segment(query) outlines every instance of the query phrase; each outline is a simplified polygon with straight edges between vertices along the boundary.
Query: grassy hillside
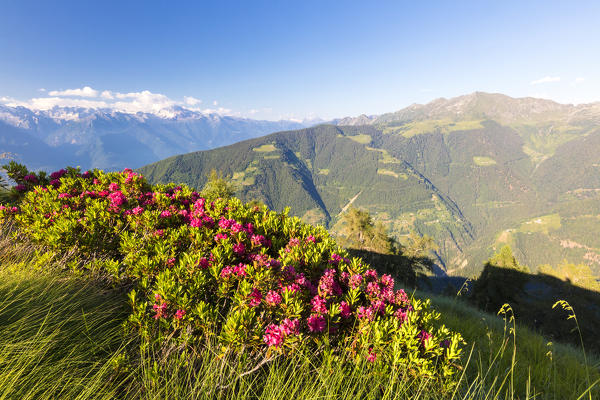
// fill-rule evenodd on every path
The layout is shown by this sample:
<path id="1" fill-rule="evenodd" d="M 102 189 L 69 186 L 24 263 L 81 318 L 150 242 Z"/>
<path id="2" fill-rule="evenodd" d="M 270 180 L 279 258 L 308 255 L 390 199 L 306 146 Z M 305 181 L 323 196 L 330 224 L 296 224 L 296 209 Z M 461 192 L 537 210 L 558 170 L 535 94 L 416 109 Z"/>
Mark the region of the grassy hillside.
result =
<path id="1" fill-rule="evenodd" d="M 402 242 L 410 231 L 432 235 L 438 244 L 439 261 L 449 274 L 471 277 L 479 273 L 485 260 L 504 244 L 510 244 L 521 262 L 535 269 L 541 264 L 557 264 L 565 260 L 574 263 L 587 263 L 600 275 L 600 249 L 594 224 L 600 205 L 599 157 L 600 145 L 599 114 L 595 108 L 577 108 L 534 99 L 512 99 L 506 96 L 479 93 L 459 98 L 436 101 L 425 106 L 415 106 L 397 113 L 356 121 L 370 125 L 336 126 L 324 125 L 298 131 L 282 132 L 211 151 L 191 153 L 170 158 L 140 169 L 152 182 L 183 182 L 200 188 L 211 168 L 221 170 L 238 184 L 240 197 L 246 200 L 257 199 L 278 210 L 290 206 L 292 214 L 312 223 L 322 223 L 335 233 L 340 216 L 350 205 L 366 209 Z M 553 214 L 553 223 L 547 226 L 544 217 Z M 340 123 L 353 124 L 352 119 Z"/>
<path id="2" fill-rule="evenodd" d="M 0 249 L 0 297 L 5 299 L 0 309 L 0 399 L 177 399 L 181 398 L 218 399 L 260 399 L 339 397 L 351 399 L 443 399 L 561 399 L 594 398 L 599 395 L 598 387 L 600 360 L 588 353 L 587 370 L 582 351 L 557 343 L 549 344 L 546 339 L 516 324 L 516 337 L 507 330 L 511 326 L 495 315 L 480 312 L 456 299 L 444 297 L 433 297 L 434 306 L 442 313 L 442 322 L 462 332 L 468 344 L 468 355 L 463 359 L 464 375 L 456 393 L 433 392 L 424 382 L 411 387 L 400 376 L 387 381 L 359 370 L 342 370 L 306 355 L 290 360 L 284 360 L 239 378 L 244 371 L 241 366 L 230 365 L 217 356 L 217 349 L 210 349 L 183 363 L 167 354 L 139 353 L 133 340 L 124 335 L 119 325 L 126 319 L 124 294 L 97 283 L 84 283 L 81 279 L 56 271 L 65 260 L 35 266 L 39 259 L 29 244 L 19 246 L 3 237 Z M 235 391 L 224 387 L 235 379 L 239 382 Z M 156 365 L 162 365 L 161 374 L 157 375 Z M 585 390 L 595 383 L 588 397 Z M 426 292 L 418 296 L 432 297 Z"/>
<path id="3" fill-rule="evenodd" d="M 275 399 L 284 398 L 413 399 L 511 399 L 596 398 L 600 376 L 598 356 L 564 345 L 554 344 L 517 324 L 510 306 L 502 306 L 503 319 L 477 311 L 455 298 L 434 297 L 431 309 L 428 292 L 408 295 L 390 275 L 383 275 L 339 247 L 323 228 L 304 225 L 300 220 L 234 199 L 205 198 L 187 187 L 152 186 L 131 170 L 108 174 L 98 171 L 60 170 L 47 177 L 12 164 L 9 174 L 22 187 L 13 191 L 14 204 L 0 208 L 3 223 L 0 240 L 0 398 L 113 398 L 136 399 L 180 398 Z M 571 272 L 566 268 L 545 270 L 559 280 Z M 261 145 L 259 152 L 273 152 L 271 145 Z M 577 334 L 588 335 L 574 320 Z"/>

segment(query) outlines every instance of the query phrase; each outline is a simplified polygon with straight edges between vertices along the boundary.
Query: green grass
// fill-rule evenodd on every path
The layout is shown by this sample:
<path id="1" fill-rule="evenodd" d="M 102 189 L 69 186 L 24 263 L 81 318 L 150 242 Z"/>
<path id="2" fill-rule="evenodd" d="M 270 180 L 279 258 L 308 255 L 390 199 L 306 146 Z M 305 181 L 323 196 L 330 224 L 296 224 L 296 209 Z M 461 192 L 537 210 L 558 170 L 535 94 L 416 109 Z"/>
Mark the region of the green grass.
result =
<path id="1" fill-rule="evenodd" d="M 542 232 L 546 234 L 552 231 L 558 230 L 561 226 L 561 218 L 559 214 L 550 214 L 531 219 L 521 224 L 521 225 L 517 231 L 526 233 L 529 232 Z"/>
<path id="2" fill-rule="evenodd" d="M 435 120 L 419 121 L 404 123 L 400 126 L 395 126 L 394 123 L 383 125 L 383 134 L 399 134 L 408 138 L 418 135 L 436 132 L 440 132 L 446 134 L 457 131 L 465 131 L 485 128 L 484 127 L 479 120 L 455 121 L 448 119 L 443 119 L 439 120 Z"/>
<path id="3" fill-rule="evenodd" d="M 366 145 L 366 149 L 370 151 L 373 151 L 381 153 L 382 157 L 383 158 L 379 161 L 385 164 L 389 164 L 393 163 L 398 164 L 402 162 L 398 159 L 392 156 L 384 149 L 380 149 L 367 146 Z"/>
<path id="4" fill-rule="evenodd" d="M 0 242 L 0 289 L 0 393 L 0 399 L 108 399 L 116 397 L 121 385 L 107 386 L 113 372 L 111 365 L 125 344 L 121 324 L 127 317 L 128 313 L 125 295 L 115 291 L 103 289 L 98 285 L 59 273 L 47 271 L 53 266 L 46 264 L 39 270 L 23 267 L 37 258 L 32 248 L 28 246 L 9 247 L 5 237 Z"/>
<path id="5" fill-rule="evenodd" d="M 372 140 L 372 138 L 370 135 L 364 134 L 357 134 L 359 135 L 354 135 L 350 136 L 350 135 L 344 137 L 346 137 L 354 141 L 361 144 L 370 144 Z"/>
<path id="6" fill-rule="evenodd" d="M 272 144 L 265 144 L 258 147 L 252 149 L 253 151 L 258 152 L 272 152 L 277 150 L 277 148 Z"/>
<path id="7" fill-rule="evenodd" d="M 476 165 L 481 166 L 490 166 L 495 165 L 497 164 L 495 160 L 489 157 L 481 156 L 473 156 L 473 161 Z"/>
<path id="8" fill-rule="evenodd" d="M 433 304 L 442 314 L 442 322 L 450 328 L 460 331 L 470 345 L 471 357 L 465 372 L 465 385 L 475 388 L 479 393 L 475 398 L 512 398 L 561 399 L 577 399 L 595 381 L 591 398 L 586 394 L 583 399 L 600 397 L 600 358 L 596 355 L 589 355 L 587 360 L 588 370 L 584 353 L 580 348 L 553 342 L 527 328 L 511 321 L 509 312 L 506 319 L 479 311 L 457 298 L 456 299 L 424 293 L 419 295 L 430 298 Z M 505 385 L 500 390 L 503 380 Z"/>
<path id="9" fill-rule="evenodd" d="M 398 173 L 395 172 L 391 170 L 385 169 L 378 169 L 377 172 L 377 174 L 382 175 L 386 175 L 391 176 L 395 178 L 397 178 L 399 177 Z"/>

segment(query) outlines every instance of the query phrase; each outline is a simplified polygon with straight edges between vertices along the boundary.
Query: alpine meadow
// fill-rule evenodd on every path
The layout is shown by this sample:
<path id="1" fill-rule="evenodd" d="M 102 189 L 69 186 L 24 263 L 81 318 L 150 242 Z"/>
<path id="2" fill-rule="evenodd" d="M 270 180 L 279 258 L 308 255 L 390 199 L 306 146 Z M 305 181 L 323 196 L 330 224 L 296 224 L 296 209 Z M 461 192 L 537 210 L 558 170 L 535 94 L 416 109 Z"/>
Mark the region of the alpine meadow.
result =
<path id="1" fill-rule="evenodd" d="M 179 400 L 278 400 L 282 399 L 401 400 L 600 400 L 600 53 L 598 49 L 600 2 L 499 2 L 293 1 L 152 2 L 7 0 L 0 8 L 0 384 L 0 400 Z"/>

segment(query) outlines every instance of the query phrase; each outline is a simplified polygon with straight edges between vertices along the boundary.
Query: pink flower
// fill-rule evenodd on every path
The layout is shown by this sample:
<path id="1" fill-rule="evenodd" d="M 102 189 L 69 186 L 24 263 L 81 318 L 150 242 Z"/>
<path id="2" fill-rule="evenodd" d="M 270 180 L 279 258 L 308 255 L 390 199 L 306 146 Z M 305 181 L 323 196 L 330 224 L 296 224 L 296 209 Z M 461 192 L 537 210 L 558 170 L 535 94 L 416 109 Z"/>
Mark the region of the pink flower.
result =
<path id="1" fill-rule="evenodd" d="M 202 227 L 203 224 L 201 219 L 197 218 L 192 218 L 190 224 L 191 227 L 198 227 L 196 228 Z"/>
<path id="2" fill-rule="evenodd" d="M 255 246 L 260 246 L 265 244 L 266 242 L 266 240 L 264 236 L 260 235 L 252 235 L 251 240 L 252 245 Z"/>
<path id="3" fill-rule="evenodd" d="M 246 265 L 241 263 L 234 267 L 233 266 L 233 271 L 236 275 L 240 277 L 244 277 L 247 276 L 246 269 Z"/>
<path id="4" fill-rule="evenodd" d="M 384 288 L 392 290 L 394 287 L 394 280 L 391 275 L 385 274 L 381 277 L 380 281 Z"/>
<path id="5" fill-rule="evenodd" d="M 321 315 L 312 315 L 307 318 L 308 329 L 309 327 L 310 332 L 322 332 L 325 328 L 326 323 L 325 318 Z"/>
<path id="6" fill-rule="evenodd" d="M 348 285 L 349 283 L 350 275 L 348 272 L 344 271 L 340 273 L 340 281 L 345 284 Z"/>
<path id="7" fill-rule="evenodd" d="M 221 229 L 227 229 L 231 226 L 232 220 L 224 219 L 226 218 L 221 217 L 218 224 Z"/>
<path id="8" fill-rule="evenodd" d="M 245 247 L 243 243 L 236 243 L 233 247 L 233 251 L 239 256 L 240 256 L 244 255 L 245 251 Z"/>
<path id="9" fill-rule="evenodd" d="M 307 287 L 310 285 L 310 281 L 307 279 L 303 273 L 298 273 L 296 276 L 295 283 L 303 287 Z"/>
<path id="10" fill-rule="evenodd" d="M 342 292 L 340 287 L 338 283 L 336 282 L 335 277 L 336 271 L 333 269 L 329 269 L 324 272 L 324 275 L 320 278 L 319 285 L 318 289 L 320 294 L 325 297 L 332 295 L 340 296 Z"/>
<path id="11" fill-rule="evenodd" d="M 309 242 L 316 243 L 316 239 L 313 235 L 309 235 L 306 239 L 306 242 Z"/>
<path id="12" fill-rule="evenodd" d="M 374 352 L 372 347 L 370 347 L 368 352 L 367 361 L 374 363 L 377 357 L 377 354 Z"/>
<path id="13" fill-rule="evenodd" d="M 369 270 L 365 271 L 364 276 L 366 280 L 377 280 L 377 272 L 373 269 L 367 269 Z"/>
<path id="14" fill-rule="evenodd" d="M 380 294 L 380 289 L 379 285 L 375 282 L 369 282 L 367 285 L 366 291 L 369 296 L 374 297 L 378 297 Z"/>
<path id="15" fill-rule="evenodd" d="M 118 191 L 109 194 L 108 197 L 111 202 L 112 207 L 118 207 L 124 204 L 127 200 L 125 196 L 122 192 Z"/>
<path id="16" fill-rule="evenodd" d="M 351 313 L 351 309 L 349 304 L 347 302 L 343 301 L 342 301 L 339 306 L 340 313 L 343 318 L 347 318 L 350 317 Z"/>
<path id="17" fill-rule="evenodd" d="M 108 187 L 108 189 L 112 192 L 118 191 L 120 189 L 118 184 L 116 183 L 110 183 Z"/>
<path id="18" fill-rule="evenodd" d="M 367 307 L 361 306 L 357 309 L 357 314 L 358 318 L 372 320 L 374 317 L 374 311 L 371 307 Z"/>
<path id="19" fill-rule="evenodd" d="M 408 297 L 406 293 L 403 289 L 401 289 L 396 292 L 395 299 L 396 304 L 400 305 L 404 305 L 409 303 L 409 301 Z"/>
<path id="20" fill-rule="evenodd" d="M 350 288 L 353 289 L 357 289 L 361 284 L 363 280 L 363 277 L 359 274 L 355 274 L 350 277 Z"/>
<path id="21" fill-rule="evenodd" d="M 169 258 L 167 261 L 167 266 L 170 267 L 171 267 L 175 264 L 176 260 L 175 258 Z"/>
<path id="22" fill-rule="evenodd" d="M 285 338 L 290 335 L 295 335 L 299 334 L 299 320 L 295 319 L 289 319 L 285 318 L 280 325 L 271 324 L 267 326 L 263 340 L 269 347 L 279 347 L 282 345 Z"/>
<path id="23" fill-rule="evenodd" d="M 222 233 L 218 233 L 220 234 L 215 235 L 214 239 L 217 243 L 220 240 L 226 240 L 227 238 L 227 234 Z"/>
<path id="24" fill-rule="evenodd" d="M 60 193 L 58 196 L 59 199 L 67 198 L 71 198 L 72 196 L 68 193 Z"/>
<path id="25" fill-rule="evenodd" d="M 63 169 L 59 170 L 52 173 L 51 173 L 50 177 L 52 180 L 59 179 L 67 173 L 67 171 Z"/>
<path id="26" fill-rule="evenodd" d="M 398 309 L 394 314 L 394 316 L 402 322 L 402 323 L 406 321 L 408 318 L 407 312 L 406 312 L 402 309 Z"/>
<path id="27" fill-rule="evenodd" d="M 166 210 L 164 211 L 162 211 L 160 215 L 161 218 L 167 218 L 171 217 L 171 215 L 170 211 Z"/>
<path id="28" fill-rule="evenodd" d="M 233 273 L 233 268 L 230 266 L 224 266 L 220 273 L 221 278 L 226 279 L 228 279 Z"/>
<path id="29" fill-rule="evenodd" d="M 300 244 L 300 240 L 297 238 L 290 238 L 288 245 L 290 247 L 294 247 L 299 245 Z"/>
<path id="30" fill-rule="evenodd" d="M 342 261 L 342 257 L 339 255 L 335 253 L 334 252 L 331 256 L 331 259 L 329 260 L 329 264 L 336 265 L 337 265 Z"/>
<path id="31" fill-rule="evenodd" d="M 161 303 L 163 304 L 157 304 L 153 305 L 153 310 L 154 310 L 156 314 L 155 314 L 154 318 L 158 320 L 158 319 L 166 317 L 167 305 L 166 303 Z"/>
<path id="32" fill-rule="evenodd" d="M 295 334 L 295 335 L 299 334 L 300 322 L 298 319 L 291 319 L 285 318 L 280 326 L 286 335 L 288 335 Z"/>
<path id="33" fill-rule="evenodd" d="M 263 297 L 261 292 L 256 288 L 254 288 L 250 295 L 250 300 L 249 305 L 250 307 L 254 307 L 259 306 L 261 302 Z"/>
<path id="34" fill-rule="evenodd" d="M 275 291 L 271 290 L 267 294 L 265 298 L 265 302 L 269 305 L 272 306 L 276 306 L 280 304 L 282 300 L 282 298 L 280 294 Z"/>
<path id="35" fill-rule="evenodd" d="M 203 211 L 204 209 L 205 204 L 205 200 L 204 198 L 200 198 L 193 204 L 193 208 L 197 211 Z"/>
<path id="36" fill-rule="evenodd" d="M 292 283 L 292 284 L 284 286 L 283 284 L 281 287 L 281 291 L 284 292 L 294 293 L 299 292 L 301 288 L 300 287 L 298 284 L 294 283 Z"/>
<path id="37" fill-rule="evenodd" d="M 373 308 L 374 312 L 376 312 L 380 314 L 383 314 L 385 311 L 385 304 L 384 302 L 380 300 L 377 300 L 373 302 L 371 307 Z"/>
<path id="38" fill-rule="evenodd" d="M 38 180 L 36 176 L 32 174 L 28 175 L 25 175 L 23 179 L 27 182 L 34 184 L 38 183 Z"/>
<path id="39" fill-rule="evenodd" d="M 238 233 L 242 231 L 243 230 L 243 226 L 240 224 L 236 222 L 233 222 L 231 226 L 231 232 L 234 233 Z"/>
<path id="40" fill-rule="evenodd" d="M 174 317 L 178 320 L 180 320 L 186 315 L 186 311 L 181 309 L 177 309 Z"/>
<path id="41" fill-rule="evenodd" d="M 431 334 L 424 330 L 421 330 L 421 331 L 418 336 L 421 340 L 421 343 L 424 347 L 425 345 L 427 340 L 429 340 L 432 336 Z"/>
<path id="42" fill-rule="evenodd" d="M 131 210 L 132 214 L 137 215 L 139 215 L 143 213 L 144 209 L 142 207 L 138 206 Z"/>
<path id="43" fill-rule="evenodd" d="M 327 300 L 317 295 L 311 300 L 312 310 L 312 311 L 316 313 L 320 313 L 324 314 L 328 312 L 327 307 Z"/>
<path id="44" fill-rule="evenodd" d="M 25 191 L 27 189 L 25 185 L 19 184 L 20 185 L 16 185 L 14 188 L 16 191 L 21 192 Z"/>
<path id="45" fill-rule="evenodd" d="M 201 257 L 203 258 L 200 258 L 198 265 L 201 269 L 205 269 L 209 267 L 210 264 L 208 259 L 205 257 Z"/>
<path id="46" fill-rule="evenodd" d="M 283 342 L 285 336 L 285 332 L 278 326 L 274 324 L 271 324 L 266 327 L 265 334 L 263 337 L 263 341 L 270 347 L 280 347 Z"/>

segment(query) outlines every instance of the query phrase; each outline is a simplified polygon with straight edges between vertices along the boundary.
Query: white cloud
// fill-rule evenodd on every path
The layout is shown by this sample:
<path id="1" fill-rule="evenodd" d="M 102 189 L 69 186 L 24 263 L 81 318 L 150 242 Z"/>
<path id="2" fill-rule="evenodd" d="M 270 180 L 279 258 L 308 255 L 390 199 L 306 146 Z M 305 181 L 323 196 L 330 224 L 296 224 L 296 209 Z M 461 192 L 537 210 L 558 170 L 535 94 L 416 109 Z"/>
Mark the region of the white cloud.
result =
<path id="1" fill-rule="evenodd" d="M 15 103 L 19 101 L 15 99 L 10 97 L 2 96 L 4 97 L 0 97 L 0 103 Z"/>
<path id="2" fill-rule="evenodd" d="M 542 84 L 545 83 L 558 82 L 562 79 L 561 78 L 557 76 L 546 76 L 544 77 L 533 81 L 529 83 L 532 85 Z"/>
<path id="3" fill-rule="evenodd" d="M 115 98 L 114 97 L 111 91 L 107 90 L 103 90 L 105 91 L 102 91 L 101 95 L 100 95 L 102 98 L 111 100 Z"/>
<path id="4" fill-rule="evenodd" d="M 187 105 L 191 106 L 195 106 L 201 103 L 202 101 L 202 100 L 189 96 L 184 96 L 184 103 Z"/>
<path id="5" fill-rule="evenodd" d="M 252 118 L 252 117 L 271 120 L 278 119 L 271 108 L 262 108 L 252 109 L 246 112 L 239 112 L 220 106 L 217 100 L 212 101 L 207 104 L 197 97 L 187 96 L 177 100 L 160 93 L 154 93 L 148 90 L 136 92 L 120 92 L 108 90 L 96 90 L 86 86 L 78 89 L 58 90 L 52 90 L 26 100 L 20 100 L 10 97 L 0 97 L 0 103 L 13 107 L 22 106 L 34 110 L 45 111 L 60 119 L 76 118 L 78 114 L 76 110 L 61 110 L 62 107 L 97 109 L 105 109 L 129 114 L 146 113 L 168 118 L 173 118 L 179 115 L 178 107 L 184 109 L 203 114 L 213 114 Z"/>
<path id="6" fill-rule="evenodd" d="M 577 77 L 574 81 L 574 85 L 576 85 L 584 82 L 585 80 L 585 78 L 581 77 Z"/>
<path id="7" fill-rule="evenodd" d="M 230 109 L 225 108 L 221 107 L 220 107 L 213 109 L 209 108 L 201 110 L 198 110 L 205 114 L 216 114 L 234 116 L 240 116 L 240 113 L 236 112 L 234 112 Z"/>
<path id="8" fill-rule="evenodd" d="M 25 103 L 29 108 L 40 110 L 49 110 L 55 107 L 72 107 L 95 108 L 108 108 L 108 104 L 103 101 L 58 97 L 41 97 L 39 98 L 34 98 Z"/>
<path id="9" fill-rule="evenodd" d="M 82 88 L 73 89 L 69 89 L 61 91 L 50 91 L 49 94 L 51 96 L 63 96 L 86 97 L 98 97 L 98 91 L 93 89 L 88 86 L 86 86 Z"/>
<path id="10" fill-rule="evenodd" d="M 42 92 L 46 92 L 46 89 L 44 88 L 39 88 L 38 91 Z"/>

